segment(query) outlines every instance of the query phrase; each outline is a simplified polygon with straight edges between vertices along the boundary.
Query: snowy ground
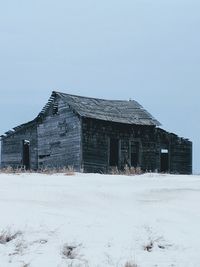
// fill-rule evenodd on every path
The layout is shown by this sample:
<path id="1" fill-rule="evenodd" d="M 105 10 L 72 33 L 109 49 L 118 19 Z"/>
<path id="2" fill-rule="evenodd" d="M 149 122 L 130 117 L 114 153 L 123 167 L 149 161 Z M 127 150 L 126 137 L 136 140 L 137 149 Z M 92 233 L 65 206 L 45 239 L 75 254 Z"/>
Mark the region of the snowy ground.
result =
<path id="1" fill-rule="evenodd" d="M 18 175 L 6 174 L 0 174 L 0 244 L 0 267 L 68 267 L 124 267 L 127 261 L 133 261 L 140 267 L 200 267 L 200 176 L 178 176 L 147 174 L 140 176 L 116 176 L 87 174 L 78 174 L 74 176 L 35 174 L 22 174 Z M 9 242 L 2 241 L 6 234 L 10 236 L 16 234 L 15 238 Z"/>

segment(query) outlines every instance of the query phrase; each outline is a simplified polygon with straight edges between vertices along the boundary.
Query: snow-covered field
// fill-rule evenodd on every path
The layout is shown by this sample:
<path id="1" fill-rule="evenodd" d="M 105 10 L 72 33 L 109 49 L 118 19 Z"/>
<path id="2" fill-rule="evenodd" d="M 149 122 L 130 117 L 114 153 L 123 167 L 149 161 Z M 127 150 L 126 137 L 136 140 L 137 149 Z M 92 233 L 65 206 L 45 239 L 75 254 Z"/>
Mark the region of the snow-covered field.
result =
<path id="1" fill-rule="evenodd" d="M 140 176 L 116 176 L 89 174 L 78 174 L 74 176 L 35 174 L 0 174 L 0 267 L 63 267 L 67 266 L 80 267 L 124 267 L 127 261 L 132 261 L 140 267 L 200 267 L 200 176 L 182 176 L 147 174 Z"/>

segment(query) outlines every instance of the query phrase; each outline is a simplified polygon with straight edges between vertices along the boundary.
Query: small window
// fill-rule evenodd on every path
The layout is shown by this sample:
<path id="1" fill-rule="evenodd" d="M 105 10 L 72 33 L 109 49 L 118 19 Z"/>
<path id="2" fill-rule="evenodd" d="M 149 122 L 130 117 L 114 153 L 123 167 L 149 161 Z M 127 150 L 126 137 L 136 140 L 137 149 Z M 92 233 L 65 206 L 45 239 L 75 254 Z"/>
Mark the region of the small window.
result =
<path id="1" fill-rule="evenodd" d="M 168 149 L 161 149 L 161 153 L 166 154 L 168 153 Z"/>

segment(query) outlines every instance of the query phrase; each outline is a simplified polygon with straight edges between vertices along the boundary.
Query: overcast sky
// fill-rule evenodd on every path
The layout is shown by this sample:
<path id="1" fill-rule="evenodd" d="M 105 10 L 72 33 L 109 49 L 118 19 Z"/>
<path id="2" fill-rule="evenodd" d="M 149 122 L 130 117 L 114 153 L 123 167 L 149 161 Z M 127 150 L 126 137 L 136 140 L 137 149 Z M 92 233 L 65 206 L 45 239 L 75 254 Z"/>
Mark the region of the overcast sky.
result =
<path id="1" fill-rule="evenodd" d="M 3 133 L 11 128 L 34 118 L 46 103 L 52 90 L 56 90 L 79 95 L 116 99 L 134 99 L 138 101 L 161 122 L 163 128 L 177 134 L 191 139 L 194 144 L 194 171 L 200 173 L 200 67 L 200 0 L 194 0 L 74 0 L 10 0 L 0 2 L 0 133 Z"/>

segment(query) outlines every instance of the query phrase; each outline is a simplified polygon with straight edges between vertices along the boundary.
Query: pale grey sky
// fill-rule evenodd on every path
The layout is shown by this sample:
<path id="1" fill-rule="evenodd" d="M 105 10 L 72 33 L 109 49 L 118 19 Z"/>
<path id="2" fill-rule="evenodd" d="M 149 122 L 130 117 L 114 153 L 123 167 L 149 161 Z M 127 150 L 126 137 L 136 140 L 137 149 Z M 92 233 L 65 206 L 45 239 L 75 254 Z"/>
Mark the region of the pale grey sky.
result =
<path id="1" fill-rule="evenodd" d="M 52 90 L 58 90 L 68 93 L 105 98 L 122 99 L 134 99 L 138 101 L 161 122 L 165 129 L 191 139 L 194 144 L 194 171 L 200 173 L 200 125 L 199 121 L 200 109 L 199 101 L 200 91 L 200 2 L 196 0 L 79 0 L 70 1 L 66 0 L 10 0 L 0 2 L 0 89 L 1 93 L 0 102 L 0 133 L 4 132 L 19 124 L 32 119 L 37 115 L 49 97 Z"/>

